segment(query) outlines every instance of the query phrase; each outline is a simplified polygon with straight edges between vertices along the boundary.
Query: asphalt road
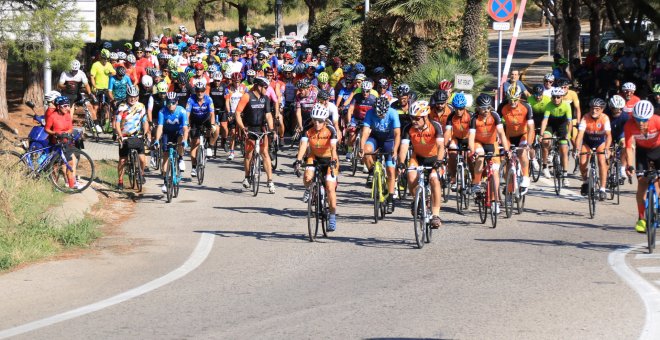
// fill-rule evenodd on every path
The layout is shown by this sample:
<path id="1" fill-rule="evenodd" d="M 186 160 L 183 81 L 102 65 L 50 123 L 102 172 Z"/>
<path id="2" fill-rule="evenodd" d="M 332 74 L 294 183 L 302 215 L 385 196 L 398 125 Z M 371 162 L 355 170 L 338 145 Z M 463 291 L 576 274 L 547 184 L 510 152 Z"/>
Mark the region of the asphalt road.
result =
<path id="1" fill-rule="evenodd" d="M 455 213 L 453 197 L 442 209 L 443 227 L 434 233 L 433 242 L 419 251 L 415 245 L 408 200 L 399 203 L 394 213 L 374 225 L 364 174 L 339 176 L 338 231 L 312 244 L 306 238 L 306 205 L 301 202 L 302 181 L 292 174 L 289 156 L 276 174 L 277 193 L 268 195 L 265 185 L 257 198 L 241 189 L 242 172 L 239 162 L 211 161 L 204 186 L 185 181 L 179 197 L 167 205 L 159 190 L 161 179 L 150 177 L 133 218 L 120 225 L 120 232 L 111 238 L 122 245 L 121 252 L 111 246 L 75 259 L 42 263 L 0 276 L 0 295 L 4 297 L 0 314 L 0 338 L 47 339 L 93 338 L 114 339 L 361 338 L 372 339 L 417 338 L 450 339 L 629 339 L 644 335 L 657 340 L 655 312 L 660 259 L 641 255 L 645 250 L 625 248 L 645 241 L 644 236 L 634 232 L 635 208 L 631 185 L 625 184 L 621 205 L 599 201 L 596 219 L 589 219 L 586 201 L 575 194 L 579 182 L 573 177 L 571 186 L 558 197 L 550 192 L 549 182 L 543 179 L 531 188 L 524 213 L 506 220 L 502 215 L 495 230 L 479 223 L 474 209 L 464 216 Z M 646 289 L 643 300 L 633 287 Z"/>

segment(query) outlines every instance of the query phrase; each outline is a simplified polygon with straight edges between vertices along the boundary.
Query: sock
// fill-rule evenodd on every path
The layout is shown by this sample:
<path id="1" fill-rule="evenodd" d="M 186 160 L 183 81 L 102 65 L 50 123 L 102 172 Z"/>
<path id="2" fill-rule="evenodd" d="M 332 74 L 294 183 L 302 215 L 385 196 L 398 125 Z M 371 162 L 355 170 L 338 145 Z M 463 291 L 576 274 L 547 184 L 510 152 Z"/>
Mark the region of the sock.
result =
<path id="1" fill-rule="evenodd" d="M 640 219 L 644 219 L 645 211 L 645 204 L 643 203 L 637 205 L 638 211 L 638 218 Z"/>

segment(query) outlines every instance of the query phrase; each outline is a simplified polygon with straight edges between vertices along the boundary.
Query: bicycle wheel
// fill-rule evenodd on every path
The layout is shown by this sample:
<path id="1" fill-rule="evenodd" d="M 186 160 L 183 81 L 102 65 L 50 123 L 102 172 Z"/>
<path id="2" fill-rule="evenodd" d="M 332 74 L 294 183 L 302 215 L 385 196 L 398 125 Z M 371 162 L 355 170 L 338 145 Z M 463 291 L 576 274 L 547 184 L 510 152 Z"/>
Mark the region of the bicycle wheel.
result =
<path id="1" fill-rule="evenodd" d="M 7 165 L 7 169 L 11 169 L 27 176 L 31 176 L 30 175 L 33 171 L 34 166 L 31 166 L 31 164 L 36 164 L 29 156 L 24 158 L 21 154 L 15 151 L 7 150 L 0 150 L 0 164 Z"/>
<path id="2" fill-rule="evenodd" d="M 425 241 L 426 243 L 430 243 L 432 239 L 432 236 L 433 230 L 431 227 L 430 220 L 426 218 L 430 218 L 429 214 L 431 214 L 431 209 L 433 201 L 432 202 L 433 198 L 430 194 L 426 199 L 426 209 L 427 215 L 426 215 L 424 220 L 425 230 Z"/>
<path id="3" fill-rule="evenodd" d="M 277 136 L 273 136 L 272 144 L 270 145 L 269 146 L 269 154 L 271 161 L 271 167 L 273 171 L 277 169 L 278 163 L 278 153 L 279 137 Z"/>
<path id="4" fill-rule="evenodd" d="M 539 180 L 541 173 L 541 169 L 540 165 L 542 164 L 541 159 L 542 156 L 541 151 L 542 153 L 541 147 L 539 143 L 537 143 L 534 147 L 535 153 L 535 157 L 534 157 L 539 165 L 539 169 L 537 170 L 534 169 L 532 160 L 531 158 L 529 162 L 529 166 L 530 178 L 531 176 L 533 182 L 537 182 Z"/>
<path id="5" fill-rule="evenodd" d="M 399 200 L 403 200 L 405 197 L 407 193 L 407 176 L 406 172 L 402 172 L 404 173 L 399 174 L 397 178 L 397 182 L 396 186 L 397 188 Z"/>
<path id="6" fill-rule="evenodd" d="M 496 198 L 491 200 L 491 205 L 489 210 L 490 212 L 491 221 L 492 225 L 491 228 L 496 228 L 497 224 L 497 212 L 494 205 L 499 204 L 498 196 L 498 192 L 495 189 L 495 181 L 492 179 L 490 179 L 489 182 L 490 189 L 490 193 L 494 194 Z"/>
<path id="7" fill-rule="evenodd" d="M 616 197 L 615 204 L 620 204 L 620 166 L 618 162 L 613 162 L 610 168 L 611 175 L 607 177 L 610 185 L 610 200 L 614 200 Z"/>
<path id="8" fill-rule="evenodd" d="M 515 178 L 514 170 L 510 168 L 506 177 L 504 191 L 505 189 L 504 206 L 507 219 L 512 217 L 513 211 L 513 206 L 514 194 L 513 196 L 514 185 L 513 185 Z"/>
<path id="9" fill-rule="evenodd" d="M 486 197 L 487 196 L 483 193 L 479 193 L 476 197 L 476 202 L 478 209 L 480 219 L 480 223 L 485 224 L 486 220 L 487 220 L 488 208 L 485 203 Z"/>
<path id="10" fill-rule="evenodd" d="M 197 161 L 196 168 L 198 184 L 201 185 L 203 184 L 204 176 L 204 171 L 206 160 L 206 150 L 205 146 L 201 145 L 198 149 L 197 156 Z"/>
<path id="11" fill-rule="evenodd" d="M 85 107 L 84 112 L 85 110 L 85 123 L 86 127 L 90 132 L 90 136 L 95 139 L 93 140 L 98 143 L 99 141 L 99 135 L 94 123 L 92 119 L 90 114 L 85 106 L 83 107 Z"/>
<path id="12" fill-rule="evenodd" d="M 351 176 L 355 176 L 357 169 L 359 161 L 358 159 L 359 149 L 359 144 L 355 143 L 355 144 L 351 153 Z"/>
<path id="13" fill-rule="evenodd" d="M 173 174 L 173 197 L 176 198 L 178 197 L 180 187 L 181 177 L 180 170 L 176 161 L 173 160 L 172 164 Z"/>
<path id="14" fill-rule="evenodd" d="M 444 169 L 441 183 L 442 187 L 442 192 L 443 198 L 442 196 L 443 203 L 447 203 L 449 199 L 450 187 L 450 181 L 449 177 L 446 172 L 446 169 Z"/>
<path id="15" fill-rule="evenodd" d="M 648 244 L 648 249 L 649 253 L 653 253 L 655 246 L 655 240 L 657 217 L 657 201 L 658 197 L 656 196 L 655 191 L 647 190 L 646 207 L 645 213 L 646 227 L 647 240 Z"/>
<path id="16" fill-rule="evenodd" d="M 172 170 L 170 169 L 166 174 L 165 182 L 166 188 L 166 201 L 167 203 L 171 203 L 173 195 L 174 189 L 172 174 Z"/>
<path id="17" fill-rule="evenodd" d="M 127 174 L 129 178 L 129 182 L 131 189 L 135 189 L 136 185 L 135 178 L 134 167 L 135 159 L 133 151 L 132 150 L 129 152 L 129 156 L 124 168 L 125 173 Z"/>
<path id="18" fill-rule="evenodd" d="M 308 201 L 307 213 L 308 235 L 310 242 L 314 242 L 316 235 L 316 220 L 317 210 L 316 212 L 317 206 L 316 202 L 318 195 L 318 184 L 315 182 L 313 182 L 310 187 L 310 197 Z"/>
<path id="19" fill-rule="evenodd" d="M 156 147 L 152 152 L 151 157 L 153 157 L 154 161 L 154 170 L 160 170 L 161 165 L 162 161 L 162 150 L 160 147 Z"/>
<path id="20" fill-rule="evenodd" d="M 596 200 L 596 196 L 598 193 L 596 188 L 595 177 L 595 169 L 591 168 L 589 171 L 588 188 L 588 199 L 589 215 L 592 220 L 595 215 Z"/>
<path id="21" fill-rule="evenodd" d="M 134 165 L 134 170 L 136 181 L 137 192 L 142 192 L 143 186 L 143 175 L 141 172 L 141 168 L 139 158 L 136 157 Z"/>
<path id="22" fill-rule="evenodd" d="M 252 190 L 253 196 L 257 196 L 258 194 L 260 181 L 261 169 L 261 157 L 255 153 L 255 156 L 253 156 L 253 166 L 252 173 L 253 171 L 252 182 Z"/>
<path id="23" fill-rule="evenodd" d="M 553 156 L 552 162 L 553 164 L 553 178 L 554 188 L 556 195 L 559 195 L 561 190 L 562 182 L 562 171 L 561 164 L 559 159 L 559 155 L 556 151 Z"/>
<path id="24" fill-rule="evenodd" d="M 462 165 L 457 165 L 456 191 L 456 196 L 457 210 L 458 214 L 463 214 L 464 212 L 464 203 L 463 201 L 465 197 L 463 193 L 466 189 L 463 184 L 462 171 Z"/>
<path id="25" fill-rule="evenodd" d="M 413 218 L 415 238 L 416 244 L 419 249 L 423 248 L 425 241 L 425 222 L 426 224 L 424 204 L 422 192 L 423 188 L 418 187 L 415 192 L 415 195 L 413 203 L 413 211 L 414 213 Z"/>
<path id="26" fill-rule="evenodd" d="M 95 177 L 95 168 L 91 157 L 81 150 L 75 149 L 71 157 L 75 157 L 75 160 L 73 168 L 58 156 L 55 156 L 48 171 L 51 182 L 57 190 L 67 193 L 78 193 L 88 188 L 91 184 Z M 69 187 L 68 183 L 67 172 L 70 172 L 71 170 L 75 170 L 75 183 L 73 188 Z"/>
<path id="27" fill-rule="evenodd" d="M 376 175 L 373 180 L 372 187 L 372 192 L 373 202 L 374 212 L 373 210 L 374 216 L 374 223 L 378 223 L 379 216 L 380 212 L 380 187 L 378 183 L 380 179 L 378 175 Z"/>
<path id="28" fill-rule="evenodd" d="M 319 192 L 322 193 L 318 211 L 322 212 L 321 213 L 321 228 L 323 235 L 324 239 L 328 237 L 327 225 L 328 227 L 328 218 L 329 210 L 327 198 L 326 194 L 324 190 L 325 190 L 320 184 L 319 186 Z"/>
<path id="29" fill-rule="evenodd" d="M 464 166 L 463 165 L 463 170 L 464 174 L 463 179 L 463 191 L 464 199 L 463 197 L 464 210 L 468 210 L 470 206 L 471 196 L 470 192 L 467 190 L 468 186 L 472 183 L 472 176 L 470 171 Z"/>

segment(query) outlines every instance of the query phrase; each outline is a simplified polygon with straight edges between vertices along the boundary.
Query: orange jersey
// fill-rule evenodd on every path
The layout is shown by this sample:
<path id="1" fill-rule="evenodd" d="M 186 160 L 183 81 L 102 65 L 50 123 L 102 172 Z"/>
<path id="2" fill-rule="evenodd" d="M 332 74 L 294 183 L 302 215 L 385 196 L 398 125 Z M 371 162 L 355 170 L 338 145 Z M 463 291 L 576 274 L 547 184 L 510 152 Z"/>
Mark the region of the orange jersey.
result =
<path id="1" fill-rule="evenodd" d="M 597 118 L 595 120 L 590 114 L 586 114 L 582 119 L 578 127 L 578 131 L 584 131 L 584 139 L 585 143 L 591 147 L 599 145 L 605 142 L 607 137 L 606 135 L 608 131 L 611 131 L 611 127 L 608 115 L 602 114 Z"/>
<path id="2" fill-rule="evenodd" d="M 425 158 L 437 156 L 438 152 L 437 142 L 443 140 L 443 133 L 441 125 L 435 121 L 430 121 L 426 128 L 421 131 L 411 124 L 405 128 L 401 138 L 401 144 L 408 144 L 412 145 L 414 155 Z"/>
<path id="3" fill-rule="evenodd" d="M 475 133 L 475 141 L 484 144 L 495 144 L 497 140 L 497 128 L 503 126 L 499 115 L 495 111 L 491 111 L 491 113 L 485 117 L 478 114 L 473 117 L 471 121 L 470 128 L 470 133 Z"/>
<path id="4" fill-rule="evenodd" d="M 526 103 L 519 102 L 515 108 L 512 108 L 510 104 L 507 104 L 502 107 L 500 114 L 505 126 L 505 133 L 507 137 L 518 137 L 527 134 L 528 130 L 528 124 L 533 122 L 533 112 L 530 106 Z"/>
<path id="5" fill-rule="evenodd" d="M 324 128 L 318 131 L 313 127 L 308 129 L 304 134 L 300 141 L 307 141 L 312 156 L 322 158 L 330 158 L 332 155 L 332 146 L 337 144 L 337 136 L 336 131 L 333 126 L 327 124 Z"/>
<path id="6" fill-rule="evenodd" d="M 451 131 L 452 135 L 452 138 L 459 139 L 464 139 L 468 138 L 471 120 L 471 113 L 467 111 L 460 117 L 456 112 L 451 113 L 447 120 L 447 122 L 445 126 L 446 130 Z"/>
<path id="7" fill-rule="evenodd" d="M 430 113 L 429 115 L 430 119 L 439 122 L 442 126 L 446 126 L 447 121 L 449 116 L 452 112 L 451 106 L 447 105 L 446 105 L 443 110 L 442 112 L 436 112 L 435 108 L 432 108 Z"/>
<path id="8" fill-rule="evenodd" d="M 649 119 L 647 131 L 643 133 L 633 118 L 629 119 L 624 126 L 625 143 L 627 148 L 631 148 L 634 140 L 638 148 L 653 149 L 660 147 L 660 116 L 654 115 Z"/>

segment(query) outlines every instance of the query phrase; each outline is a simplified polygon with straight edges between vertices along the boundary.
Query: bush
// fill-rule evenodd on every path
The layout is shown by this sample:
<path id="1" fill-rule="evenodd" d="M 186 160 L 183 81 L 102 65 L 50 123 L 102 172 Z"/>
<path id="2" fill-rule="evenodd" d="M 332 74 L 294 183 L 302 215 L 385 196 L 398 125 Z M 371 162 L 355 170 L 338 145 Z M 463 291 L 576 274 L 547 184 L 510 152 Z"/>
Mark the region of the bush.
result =
<path id="1" fill-rule="evenodd" d="M 415 91 L 418 93 L 420 98 L 428 98 L 438 88 L 438 84 L 441 80 L 446 79 L 453 81 L 456 74 L 468 74 L 472 75 L 475 83 L 472 92 L 479 93 L 486 85 L 492 79 L 491 75 L 482 71 L 480 62 L 475 59 L 464 59 L 456 54 L 444 52 L 435 52 L 430 57 L 427 63 L 418 66 L 414 71 L 407 75 L 404 79 L 411 87 Z"/>

